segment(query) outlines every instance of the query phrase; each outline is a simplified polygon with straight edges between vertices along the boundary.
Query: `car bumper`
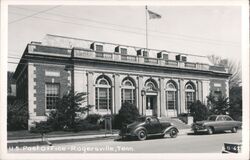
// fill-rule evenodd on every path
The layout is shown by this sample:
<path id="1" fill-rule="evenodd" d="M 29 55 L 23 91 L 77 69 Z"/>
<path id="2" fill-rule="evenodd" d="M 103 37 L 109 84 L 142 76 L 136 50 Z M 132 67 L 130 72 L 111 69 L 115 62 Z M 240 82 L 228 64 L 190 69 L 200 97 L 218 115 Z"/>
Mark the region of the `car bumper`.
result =
<path id="1" fill-rule="evenodd" d="M 192 127 L 192 131 L 197 132 L 207 132 L 208 131 L 207 128 L 206 128 L 202 126 L 195 126 L 197 127 Z"/>

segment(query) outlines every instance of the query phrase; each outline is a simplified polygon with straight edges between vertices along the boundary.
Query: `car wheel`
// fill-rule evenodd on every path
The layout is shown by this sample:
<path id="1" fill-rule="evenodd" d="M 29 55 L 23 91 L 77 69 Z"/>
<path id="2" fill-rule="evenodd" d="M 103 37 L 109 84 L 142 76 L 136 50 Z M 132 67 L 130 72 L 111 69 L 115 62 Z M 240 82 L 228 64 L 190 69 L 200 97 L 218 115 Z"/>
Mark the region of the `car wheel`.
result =
<path id="1" fill-rule="evenodd" d="M 231 131 L 233 132 L 231 133 L 236 133 L 237 132 L 237 128 L 235 127 L 233 127 Z"/>
<path id="2" fill-rule="evenodd" d="M 194 133 L 195 135 L 198 134 L 197 130 L 194 130 Z"/>
<path id="3" fill-rule="evenodd" d="M 137 135 L 139 140 L 141 140 L 141 141 L 146 139 L 147 138 L 146 131 L 145 130 L 141 130 L 137 132 L 139 133 Z"/>
<path id="4" fill-rule="evenodd" d="M 170 137 L 172 138 L 176 138 L 178 134 L 178 133 L 177 129 L 173 128 L 172 128 L 169 133 Z"/>
<path id="5" fill-rule="evenodd" d="M 213 130 L 212 127 L 208 127 L 207 130 L 207 131 L 209 135 L 213 134 Z"/>

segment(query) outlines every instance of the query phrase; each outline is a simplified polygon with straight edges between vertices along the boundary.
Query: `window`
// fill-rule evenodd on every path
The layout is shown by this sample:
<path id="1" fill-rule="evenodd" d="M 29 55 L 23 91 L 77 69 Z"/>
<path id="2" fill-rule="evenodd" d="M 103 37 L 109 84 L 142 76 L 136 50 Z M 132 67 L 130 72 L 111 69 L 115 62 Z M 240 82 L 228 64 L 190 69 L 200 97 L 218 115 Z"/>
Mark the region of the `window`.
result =
<path id="1" fill-rule="evenodd" d="M 57 84 L 46 84 L 46 109 L 55 109 L 55 105 L 59 97 L 59 86 L 61 85 Z"/>
<path id="2" fill-rule="evenodd" d="M 151 120 L 152 123 L 158 123 L 158 120 L 154 117 L 152 117 Z"/>
<path id="3" fill-rule="evenodd" d="M 176 108 L 177 102 L 177 90 L 175 86 L 172 82 L 171 82 L 167 84 L 166 93 L 166 107 L 167 111 L 169 109 L 176 109 L 177 107 Z"/>
<path id="4" fill-rule="evenodd" d="M 101 76 L 97 79 L 96 84 L 96 109 L 99 110 L 99 109 L 104 110 L 110 110 L 111 108 L 111 100 L 112 102 L 111 95 L 112 95 L 111 92 L 111 85 L 106 76 Z"/>
<path id="5" fill-rule="evenodd" d="M 127 102 L 132 103 L 130 104 L 135 104 L 135 86 L 133 82 L 129 78 L 125 78 L 122 83 L 122 91 L 121 93 L 122 103 Z"/>
<path id="6" fill-rule="evenodd" d="M 141 51 L 143 52 L 143 56 L 146 57 L 148 57 L 148 52 L 146 51 Z"/>
<path id="7" fill-rule="evenodd" d="M 156 88 L 155 84 L 153 83 L 155 82 L 149 81 L 146 83 L 146 89 L 147 87 L 148 91 L 154 91 Z"/>
<path id="8" fill-rule="evenodd" d="M 185 87 L 185 97 L 186 105 L 185 103 L 185 108 L 187 111 L 189 107 L 195 100 L 195 90 L 193 84 L 189 83 L 187 83 Z"/>
<path id="9" fill-rule="evenodd" d="M 167 60 L 168 58 L 168 54 L 163 54 L 163 59 Z"/>
<path id="10" fill-rule="evenodd" d="M 123 54 L 127 54 L 127 49 L 125 48 L 120 48 L 120 53 Z"/>
<path id="11" fill-rule="evenodd" d="M 227 121 L 232 121 L 232 118 L 227 116 L 226 116 L 223 118 Z"/>
<path id="12" fill-rule="evenodd" d="M 213 92 L 215 93 L 214 94 L 215 100 L 219 100 L 217 99 L 222 96 L 222 92 L 218 90 Z"/>
<path id="13" fill-rule="evenodd" d="M 208 121 L 215 121 L 217 117 L 218 116 L 209 116 L 208 119 Z"/>
<path id="14" fill-rule="evenodd" d="M 101 45 L 96 45 L 96 51 L 98 51 L 102 52 L 103 50 L 103 46 Z"/>
<path id="15" fill-rule="evenodd" d="M 217 121 L 224 121 L 224 117 L 222 116 L 221 116 L 217 118 Z"/>

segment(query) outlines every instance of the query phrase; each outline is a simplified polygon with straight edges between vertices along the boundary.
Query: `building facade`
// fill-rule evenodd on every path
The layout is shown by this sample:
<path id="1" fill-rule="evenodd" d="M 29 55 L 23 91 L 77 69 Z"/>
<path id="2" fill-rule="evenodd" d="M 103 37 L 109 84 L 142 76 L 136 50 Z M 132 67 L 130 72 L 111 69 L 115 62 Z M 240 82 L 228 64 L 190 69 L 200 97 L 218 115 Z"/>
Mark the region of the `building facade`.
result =
<path id="1" fill-rule="evenodd" d="M 18 65 L 15 72 L 14 77 L 16 81 L 17 98 L 24 99 L 28 102 L 29 110 L 29 126 L 35 121 L 46 120 L 46 114 L 54 109 L 54 105 L 58 97 L 61 97 L 71 89 L 77 92 L 87 92 L 87 101 L 82 104 L 82 106 L 93 105 L 91 113 L 106 114 L 117 114 L 123 102 L 127 101 L 134 104 L 138 108 L 140 115 L 154 115 L 160 117 L 176 117 L 179 113 L 188 113 L 188 106 L 197 99 L 206 104 L 206 98 L 211 92 L 217 95 L 229 96 L 229 88 L 228 79 L 230 75 L 227 68 L 211 65 L 206 57 L 173 52 L 142 48 L 138 47 L 114 44 L 53 35 L 46 35 L 42 42 L 32 42 L 28 44 Z"/>

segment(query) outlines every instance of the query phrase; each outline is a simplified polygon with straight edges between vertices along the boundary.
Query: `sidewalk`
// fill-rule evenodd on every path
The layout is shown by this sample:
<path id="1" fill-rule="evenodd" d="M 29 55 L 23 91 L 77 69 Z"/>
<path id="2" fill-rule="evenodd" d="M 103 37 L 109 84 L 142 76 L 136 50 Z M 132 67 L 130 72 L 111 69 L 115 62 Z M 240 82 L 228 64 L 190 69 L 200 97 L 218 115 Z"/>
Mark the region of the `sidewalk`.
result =
<path id="1" fill-rule="evenodd" d="M 118 132 L 114 132 L 113 134 L 104 134 L 86 135 L 74 135 L 68 136 L 52 137 L 48 137 L 47 140 L 52 143 L 62 143 L 73 142 L 98 140 L 108 139 L 112 139 L 118 138 Z M 8 147 L 13 146 L 25 146 L 44 145 L 48 145 L 47 143 L 43 143 L 41 142 L 41 138 L 31 138 L 27 139 L 21 139 L 9 140 L 7 141 L 8 145 Z M 179 136 L 187 135 L 187 134 L 192 131 L 189 129 L 183 129 L 179 130 Z"/>

